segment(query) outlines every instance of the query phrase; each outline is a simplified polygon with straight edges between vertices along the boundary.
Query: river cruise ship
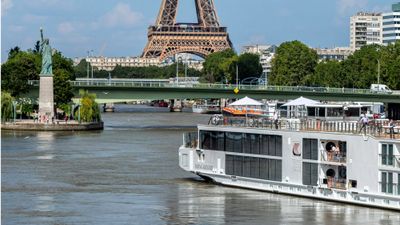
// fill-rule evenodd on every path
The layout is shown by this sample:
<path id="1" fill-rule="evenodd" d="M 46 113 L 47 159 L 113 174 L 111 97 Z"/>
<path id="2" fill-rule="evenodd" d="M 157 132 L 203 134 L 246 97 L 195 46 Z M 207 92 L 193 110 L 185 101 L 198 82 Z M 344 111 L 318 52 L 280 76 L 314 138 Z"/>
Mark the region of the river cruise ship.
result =
<path id="1" fill-rule="evenodd" d="M 364 127 L 356 121 L 327 121 L 313 119 L 273 121 L 267 118 L 224 117 L 219 115 L 213 117 L 208 125 L 199 125 L 197 132 L 184 134 L 183 144 L 179 149 L 179 164 L 182 169 L 194 173 L 203 178 L 219 184 L 237 187 L 327 200 L 395 210 L 400 210 L 400 123 L 390 127 L 387 121 L 370 121 L 369 125 Z"/>

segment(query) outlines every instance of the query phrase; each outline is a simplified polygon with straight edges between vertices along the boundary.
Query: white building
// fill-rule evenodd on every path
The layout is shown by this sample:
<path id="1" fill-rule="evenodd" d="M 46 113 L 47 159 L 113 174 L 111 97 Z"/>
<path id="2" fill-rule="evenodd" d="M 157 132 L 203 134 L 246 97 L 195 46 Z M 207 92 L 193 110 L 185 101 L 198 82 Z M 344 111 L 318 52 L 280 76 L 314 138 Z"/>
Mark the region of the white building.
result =
<path id="1" fill-rule="evenodd" d="M 327 60 L 331 60 L 342 61 L 348 58 L 348 56 L 352 55 L 354 52 L 351 48 L 347 47 L 337 47 L 333 48 L 314 48 L 315 52 L 316 51 L 320 61 Z"/>
<path id="2" fill-rule="evenodd" d="M 392 5 L 392 12 L 386 13 L 383 14 L 383 44 L 387 45 L 395 42 L 400 40 L 400 2 Z"/>
<path id="3" fill-rule="evenodd" d="M 242 54 L 245 53 L 251 53 L 260 55 L 260 65 L 261 63 L 263 70 L 263 74 L 265 75 L 266 79 L 271 72 L 272 67 L 271 63 L 276 51 L 277 47 L 278 46 L 272 45 L 251 45 L 247 46 L 242 47 Z"/>
<path id="4" fill-rule="evenodd" d="M 372 13 L 360 12 L 350 18 L 350 48 L 353 50 L 359 50 L 362 46 L 372 44 L 383 44 L 382 23 L 382 13 Z"/>
<path id="5" fill-rule="evenodd" d="M 159 67 L 171 65 L 175 61 L 169 60 L 171 61 L 161 62 L 156 58 L 152 58 L 130 57 L 115 57 L 93 56 L 82 58 L 75 58 L 74 63 L 75 65 L 79 64 L 82 59 L 84 59 L 88 62 L 94 67 L 100 70 L 112 71 L 117 65 L 124 67 L 140 67 L 157 66 Z M 182 59 L 182 63 L 186 64 L 188 68 L 193 68 L 198 70 L 202 70 L 202 61 L 198 60 L 188 59 Z"/>

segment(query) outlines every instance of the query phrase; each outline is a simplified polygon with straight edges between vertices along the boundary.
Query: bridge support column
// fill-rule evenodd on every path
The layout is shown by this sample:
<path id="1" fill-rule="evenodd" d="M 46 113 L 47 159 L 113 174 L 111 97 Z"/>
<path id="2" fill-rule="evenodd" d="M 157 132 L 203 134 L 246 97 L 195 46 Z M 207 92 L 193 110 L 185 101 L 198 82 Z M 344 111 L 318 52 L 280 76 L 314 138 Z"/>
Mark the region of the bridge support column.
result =
<path id="1" fill-rule="evenodd" d="M 170 102 L 170 112 L 182 112 L 183 106 L 183 101 L 178 99 L 171 99 Z"/>
<path id="2" fill-rule="evenodd" d="M 387 105 L 387 109 L 386 113 L 387 117 L 388 118 L 396 120 L 400 120 L 400 103 L 388 103 Z"/>

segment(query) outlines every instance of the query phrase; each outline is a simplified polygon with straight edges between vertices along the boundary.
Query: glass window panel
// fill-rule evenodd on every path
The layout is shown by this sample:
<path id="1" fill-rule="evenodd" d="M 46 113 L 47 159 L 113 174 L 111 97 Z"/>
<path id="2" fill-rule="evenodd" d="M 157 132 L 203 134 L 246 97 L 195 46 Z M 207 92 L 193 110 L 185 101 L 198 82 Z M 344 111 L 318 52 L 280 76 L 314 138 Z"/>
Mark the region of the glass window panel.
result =
<path id="1" fill-rule="evenodd" d="M 302 174 L 303 180 L 303 185 L 310 185 L 311 183 L 311 167 L 310 163 L 303 163 L 302 173 L 304 174 Z"/>
<path id="2" fill-rule="evenodd" d="M 226 155 L 225 168 L 225 173 L 229 175 L 234 175 L 234 156 L 228 155 Z"/>
<path id="3" fill-rule="evenodd" d="M 242 176 L 245 177 L 251 177 L 251 172 L 250 174 L 251 168 L 251 158 L 249 157 L 244 157 L 243 160 L 243 172 Z"/>
<path id="4" fill-rule="evenodd" d="M 260 169 L 260 178 L 263 179 L 267 180 L 268 178 L 268 159 L 261 159 L 263 158 L 259 159 Z"/>
<path id="5" fill-rule="evenodd" d="M 302 147 L 303 155 L 303 159 L 311 159 L 311 154 L 310 143 L 310 139 L 303 139 L 303 149 Z"/>
<path id="6" fill-rule="evenodd" d="M 276 160 L 276 181 L 282 181 L 282 160 Z"/>
<path id="7" fill-rule="evenodd" d="M 393 162 L 394 157 L 393 154 L 393 144 L 389 144 L 388 147 L 388 165 L 394 165 Z"/>
<path id="8" fill-rule="evenodd" d="M 282 156 L 282 136 L 276 136 L 276 156 Z"/>
<path id="9" fill-rule="evenodd" d="M 384 193 L 388 192 L 387 191 L 387 176 L 386 172 L 382 172 L 381 175 L 381 191 Z"/>
<path id="10" fill-rule="evenodd" d="M 234 175 L 238 176 L 242 176 L 243 172 L 242 174 L 243 168 L 242 170 L 243 166 L 243 157 L 241 156 L 234 156 Z"/>
<path id="11" fill-rule="evenodd" d="M 316 164 L 312 163 L 311 165 L 310 184 L 314 186 L 317 186 L 318 178 L 318 164 Z"/>
<path id="12" fill-rule="evenodd" d="M 386 165 L 387 163 L 387 146 L 386 144 L 382 144 L 382 165 Z"/>
<path id="13" fill-rule="evenodd" d="M 257 178 L 259 178 L 260 177 L 260 173 L 259 158 L 252 157 L 250 163 L 250 177 Z"/>
<path id="14" fill-rule="evenodd" d="M 251 153 L 254 154 L 259 154 L 260 142 L 260 135 L 256 134 L 252 134 L 250 135 L 251 145 Z"/>
<path id="15" fill-rule="evenodd" d="M 268 152 L 269 154 L 267 155 L 276 156 L 276 145 L 275 140 L 276 142 L 276 136 L 269 136 L 269 148 L 268 146 L 269 152 Z"/>
<path id="16" fill-rule="evenodd" d="M 310 144 L 311 150 L 310 148 L 311 154 L 311 159 L 316 160 L 318 160 L 318 140 L 316 139 L 310 139 Z"/>
<path id="17" fill-rule="evenodd" d="M 261 140 L 260 154 L 264 155 L 268 155 L 268 151 L 269 143 L 268 145 L 269 141 L 269 137 L 266 135 L 262 135 Z"/>
<path id="18" fill-rule="evenodd" d="M 272 159 L 270 159 L 269 162 L 268 180 L 270 180 L 275 181 L 276 179 L 276 167 L 275 169 L 276 165 L 276 160 Z"/>
<path id="19" fill-rule="evenodd" d="M 389 191 L 386 193 L 391 193 L 392 195 L 393 191 L 393 173 L 388 173 L 388 187 L 387 191 Z"/>

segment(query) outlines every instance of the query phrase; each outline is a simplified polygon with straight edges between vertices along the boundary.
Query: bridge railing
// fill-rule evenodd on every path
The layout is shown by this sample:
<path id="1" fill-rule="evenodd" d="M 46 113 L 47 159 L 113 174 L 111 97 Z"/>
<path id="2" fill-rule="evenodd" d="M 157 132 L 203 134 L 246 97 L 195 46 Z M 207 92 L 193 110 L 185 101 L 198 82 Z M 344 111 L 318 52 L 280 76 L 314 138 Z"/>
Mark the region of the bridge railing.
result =
<path id="1" fill-rule="evenodd" d="M 73 87 L 140 87 L 163 88 L 180 88 L 203 89 L 219 89 L 232 90 L 238 86 L 231 84 L 221 84 L 199 83 L 182 82 L 176 83 L 172 83 L 148 81 L 136 81 L 132 82 L 128 81 L 102 80 L 101 81 L 97 80 L 89 81 L 90 80 L 82 81 L 69 81 Z M 387 93 L 378 93 L 374 92 L 369 89 L 338 88 L 322 87 L 289 86 L 280 86 L 258 85 L 240 85 L 237 87 L 241 90 L 259 90 L 266 91 L 299 92 L 333 93 L 354 94 L 378 94 L 387 95 Z M 29 80 L 28 85 L 39 86 L 39 80 Z M 400 94 L 394 91 L 393 95 L 398 95 Z"/>

